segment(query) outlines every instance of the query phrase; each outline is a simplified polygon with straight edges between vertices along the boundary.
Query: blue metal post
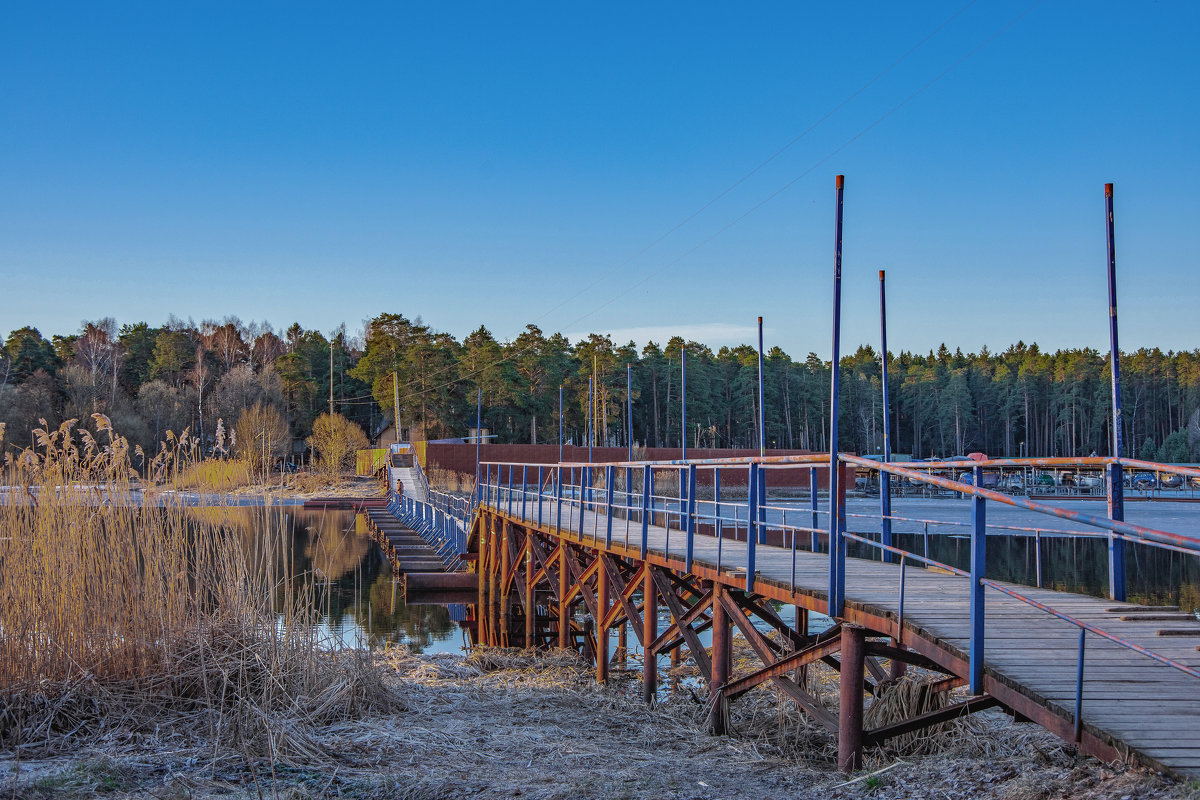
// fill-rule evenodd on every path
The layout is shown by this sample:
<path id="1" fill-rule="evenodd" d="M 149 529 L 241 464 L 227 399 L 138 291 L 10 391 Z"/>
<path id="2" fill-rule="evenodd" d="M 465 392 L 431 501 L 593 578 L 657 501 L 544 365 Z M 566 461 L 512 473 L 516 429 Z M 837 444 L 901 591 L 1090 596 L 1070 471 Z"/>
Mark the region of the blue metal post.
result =
<path id="1" fill-rule="evenodd" d="M 760 464 L 757 483 L 758 497 L 757 505 L 760 523 L 758 537 L 759 543 L 766 543 L 767 521 L 766 498 L 766 468 Z"/>
<path id="2" fill-rule="evenodd" d="M 1108 263 L 1107 268 L 1109 303 L 1110 341 L 1110 357 L 1112 390 L 1112 454 L 1114 458 L 1121 458 L 1124 452 L 1123 443 L 1123 424 L 1120 385 L 1120 360 L 1115 271 L 1115 226 L 1113 202 L 1113 183 L 1105 184 L 1107 247 Z M 1125 540 L 1111 534 L 1108 539 L 1110 598 L 1123 603 L 1126 599 Z M 1109 466 L 1107 478 L 1107 494 L 1109 519 L 1124 521 L 1123 486 L 1123 469 L 1119 462 Z"/>
<path id="3" fill-rule="evenodd" d="M 747 547 L 747 559 L 746 592 L 752 592 L 754 585 L 755 561 L 757 537 L 757 511 L 756 507 L 758 494 L 757 489 L 757 483 L 759 470 L 758 465 L 752 462 L 749 466 L 748 482 Z"/>
<path id="4" fill-rule="evenodd" d="M 507 499 L 506 510 L 510 517 L 512 514 L 513 496 L 513 491 L 514 465 L 508 464 L 508 475 Z"/>
<path id="5" fill-rule="evenodd" d="M 612 540 L 613 514 L 614 484 L 615 470 L 613 466 L 606 466 L 607 505 L 606 546 L 611 546 Z"/>
<path id="6" fill-rule="evenodd" d="M 555 489 L 556 511 L 556 530 L 561 532 L 562 501 L 563 479 L 563 469 L 561 463 L 557 468 L 557 477 Z"/>
<path id="7" fill-rule="evenodd" d="M 650 506 L 650 496 L 652 492 L 652 473 L 649 465 L 643 466 L 643 487 L 641 507 L 641 521 L 642 525 L 641 542 L 641 556 L 644 560 L 648 551 L 648 533 Z"/>
<path id="8" fill-rule="evenodd" d="M 631 366 L 628 362 L 626 373 L 627 381 L 627 461 L 633 462 L 633 446 L 634 441 L 633 430 L 632 391 Z M 627 505 L 632 507 L 632 467 L 626 467 L 626 492 L 628 499 Z M 625 513 L 628 520 L 630 512 L 628 508 Z"/>
<path id="9" fill-rule="evenodd" d="M 523 464 L 522 471 L 522 481 L 521 516 L 520 514 L 522 520 L 526 519 L 527 499 L 527 482 L 528 466 Z"/>
<path id="10" fill-rule="evenodd" d="M 758 411 L 760 456 L 765 456 L 766 443 L 765 420 L 765 393 L 764 370 L 763 337 L 763 318 L 759 315 L 758 320 Z"/>
<path id="11" fill-rule="evenodd" d="M 722 537 L 721 507 L 720 505 L 720 467 L 714 467 L 713 472 L 714 498 L 714 533 L 719 541 Z"/>
<path id="12" fill-rule="evenodd" d="M 972 495 L 972 530 L 970 572 L 970 612 L 971 632 L 969 648 L 969 686 L 971 695 L 983 694 L 983 680 L 985 625 L 985 588 L 981 582 L 985 578 L 986 558 L 986 511 L 985 500 L 980 495 Z M 973 468 L 974 488 L 981 487 L 983 469 L 979 465 Z"/>
<path id="13" fill-rule="evenodd" d="M 695 494 L 696 484 L 696 465 L 692 464 L 687 467 L 686 480 L 687 480 L 686 541 L 685 570 L 690 573 L 692 565 L 695 530 L 696 506 Z"/>
<path id="14" fill-rule="evenodd" d="M 879 270 L 880 292 L 881 352 L 881 375 L 883 418 L 883 446 L 882 459 L 884 463 L 890 462 L 891 455 L 890 442 L 890 415 L 888 381 L 888 356 L 886 326 L 885 270 Z M 880 469 L 881 544 L 886 547 L 892 545 L 892 533 L 890 485 L 890 474 Z M 894 561 L 893 553 L 883 550 L 883 560 L 889 563 Z"/>
<path id="15" fill-rule="evenodd" d="M 817 467 L 811 467 L 809 471 L 810 505 L 811 513 L 811 527 L 814 531 L 811 535 L 811 549 L 813 553 L 818 552 L 819 548 L 818 535 L 815 531 L 819 526 L 819 506 L 818 483 Z"/>
<path id="16" fill-rule="evenodd" d="M 687 455 L 687 402 L 686 345 L 681 347 L 681 459 L 686 461 Z"/>
<path id="17" fill-rule="evenodd" d="M 537 476 L 538 495 L 537 504 L 537 521 L 539 528 L 543 523 L 543 467 L 539 465 Z"/>
<path id="18" fill-rule="evenodd" d="M 840 353 L 840 325 L 841 303 L 843 211 L 844 175 L 837 175 L 835 181 L 836 202 L 835 249 L 830 414 L 830 444 L 829 487 L 830 505 L 829 526 L 829 569 L 828 616 L 836 618 L 841 616 L 843 605 L 843 585 L 845 548 L 840 529 L 838 507 L 840 482 L 838 428 Z"/>

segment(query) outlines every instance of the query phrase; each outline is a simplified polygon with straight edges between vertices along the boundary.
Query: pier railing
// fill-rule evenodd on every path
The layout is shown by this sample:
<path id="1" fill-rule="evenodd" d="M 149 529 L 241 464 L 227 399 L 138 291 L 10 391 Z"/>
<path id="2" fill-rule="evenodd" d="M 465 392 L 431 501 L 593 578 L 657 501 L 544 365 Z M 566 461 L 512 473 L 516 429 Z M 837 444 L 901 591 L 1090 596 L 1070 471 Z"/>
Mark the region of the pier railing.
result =
<path id="1" fill-rule="evenodd" d="M 1124 522 L 1123 469 L 1128 468 L 1200 479 L 1200 469 L 1128 459 L 1102 458 L 926 462 L 917 468 L 841 454 L 838 465 L 878 473 L 882 494 L 877 531 L 850 531 L 846 525 L 848 516 L 843 492 L 820 504 L 819 473 L 830 470 L 828 455 L 819 455 L 653 462 L 535 464 L 484 462 L 475 496 L 482 505 L 580 540 L 586 534 L 610 547 L 616 543 L 648 555 L 650 526 L 665 530 L 667 557 L 673 557 L 672 536 L 683 542 L 683 570 L 691 571 L 696 536 L 714 537 L 717 542 L 716 568 L 745 570 L 745 590 L 754 591 L 757 547 L 768 543 L 791 552 L 791 589 L 796 590 L 796 560 L 801 551 L 832 553 L 829 563 L 829 616 L 841 617 L 846 588 L 847 543 L 855 542 L 899 569 L 897 638 L 904 636 L 905 570 L 910 563 L 934 567 L 969 579 L 971 632 L 968 656 L 970 692 L 982 694 L 986 635 L 984 616 L 987 589 L 1002 593 L 1079 628 L 1075 721 L 1077 737 L 1081 731 L 1086 638 L 1089 633 L 1198 679 L 1199 671 L 1070 615 L 984 575 L 989 536 L 1032 536 L 1038 549 L 1036 584 L 1041 585 L 1041 539 L 1079 536 L 1107 541 L 1110 598 L 1125 603 L 1125 542 L 1200 556 L 1200 538 Z M 1087 468 L 1105 471 L 1106 516 L 1091 515 L 984 488 L 985 470 L 1051 467 Z M 890 476 L 956 493 L 971 502 L 970 523 L 909 518 L 885 512 Z M 945 534 L 928 526 L 965 528 L 971 542 L 968 570 L 930 558 L 929 537 Z M 1087 529 L 987 524 L 987 504 L 997 503 L 1080 525 Z M 791 470 L 788 489 L 795 490 L 795 469 L 806 473 L 807 507 L 768 495 L 772 471 Z M 891 522 L 904 520 L 924 524 L 922 553 L 899 547 Z M 937 473 L 951 469 L 970 470 L 970 484 Z"/>

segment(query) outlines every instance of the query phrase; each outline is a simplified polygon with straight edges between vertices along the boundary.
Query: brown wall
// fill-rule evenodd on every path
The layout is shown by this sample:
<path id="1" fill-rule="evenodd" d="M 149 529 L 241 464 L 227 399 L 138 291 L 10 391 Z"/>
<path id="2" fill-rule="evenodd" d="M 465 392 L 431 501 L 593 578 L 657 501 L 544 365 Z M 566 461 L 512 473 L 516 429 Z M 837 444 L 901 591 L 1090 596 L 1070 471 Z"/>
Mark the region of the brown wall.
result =
<path id="1" fill-rule="evenodd" d="M 481 461 L 528 464 L 557 464 L 559 455 L 559 445 L 485 444 L 480 447 Z M 426 452 L 426 469 L 441 468 L 473 476 L 475 472 L 476 445 L 472 444 L 449 444 L 429 443 Z M 768 487 L 790 487 L 807 488 L 809 484 L 809 467 L 784 469 L 768 469 L 766 478 Z M 745 458 L 757 456 L 760 452 L 755 449 L 688 449 L 688 459 Z M 613 462 L 627 460 L 627 448 L 595 447 L 590 460 L 594 462 Z M 744 467 L 721 470 L 721 486 L 743 486 L 747 484 L 748 472 Z M 663 461 L 680 459 L 682 454 L 679 448 L 647 448 L 645 457 L 650 460 Z M 567 445 L 563 447 L 563 462 L 589 462 L 589 448 Z M 696 481 L 702 485 L 712 485 L 712 468 L 699 467 Z M 814 452 L 803 450 L 768 450 L 768 456 L 807 455 Z M 826 490 L 828 483 L 828 468 L 818 467 L 817 472 L 819 490 Z M 854 474 L 852 466 L 843 474 L 848 476 L 849 486 L 853 486 Z"/>

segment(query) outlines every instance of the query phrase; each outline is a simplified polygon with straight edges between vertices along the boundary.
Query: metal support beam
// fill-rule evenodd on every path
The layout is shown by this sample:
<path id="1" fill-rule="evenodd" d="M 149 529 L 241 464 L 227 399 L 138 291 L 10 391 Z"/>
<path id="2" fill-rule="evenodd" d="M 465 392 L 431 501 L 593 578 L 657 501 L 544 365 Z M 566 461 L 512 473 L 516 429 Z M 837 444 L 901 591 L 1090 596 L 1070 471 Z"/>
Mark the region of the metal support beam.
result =
<path id="1" fill-rule="evenodd" d="M 643 700 L 652 704 L 655 700 L 657 692 L 657 654 L 650 645 L 657 637 L 657 595 L 650 566 L 643 571 L 642 589 L 643 597 L 642 621 L 643 625 Z"/>
<path id="2" fill-rule="evenodd" d="M 838 766 L 841 771 L 849 773 L 859 768 L 862 762 L 863 732 L 863 690 L 865 659 L 865 629 L 852 625 L 843 625 L 841 635 L 842 651 L 840 678 L 838 743 Z"/>
<path id="3" fill-rule="evenodd" d="M 712 671 L 711 679 L 709 683 L 709 694 L 711 706 L 709 714 L 709 728 L 714 735 L 723 735 L 728 732 L 728 702 L 722 692 L 730 677 L 730 621 L 722 602 L 726 589 L 718 582 L 713 582 Z"/>

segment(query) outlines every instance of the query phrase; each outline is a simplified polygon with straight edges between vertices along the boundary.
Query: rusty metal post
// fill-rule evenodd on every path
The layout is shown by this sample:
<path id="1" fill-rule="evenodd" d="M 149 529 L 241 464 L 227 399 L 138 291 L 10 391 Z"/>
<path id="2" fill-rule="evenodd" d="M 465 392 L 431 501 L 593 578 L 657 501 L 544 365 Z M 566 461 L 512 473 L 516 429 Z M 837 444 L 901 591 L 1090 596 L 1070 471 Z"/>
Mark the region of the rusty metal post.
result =
<path id="1" fill-rule="evenodd" d="M 796 605 L 794 608 L 795 618 L 794 627 L 796 632 L 802 637 L 808 637 L 809 621 L 809 614 L 808 609 L 802 606 Z M 807 680 L 808 670 L 807 665 L 796 668 L 794 675 L 795 682 L 803 688 L 807 686 Z"/>
<path id="2" fill-rule="evenodd" d="M 596 557 L 600 562 L 596 575 L 597 586 L 596 597 L 599 617 L 595 622 L 596 658 L 596 679 L 598 683 L 605 683 L 608 679 L 608 665 L 610 652 L 608 630 L 605 624 L 605 618 L 609 610 L 609 599 L 607 565 L 597 550 Z"/>
<path id="3" fill-rule="evenodd" d="M 488 602 L 488 624 L 489 632 L 488 645 L 495 646 L 500 646 L 498 611 L 498 580 L 499 576 L 498 565 L 498 535 L 496 529 L 496 519 L 494 516 L 489 543 L 490 554 L 488 576 L 489 595 Z"/>
<path id="4" fill-rule="evenodd" d="M 628 620 L 621 622 L 618 628 L 617 649 L 615 655 L 615 659 L 618 664 L 623 667 L 627 664 L 628 633 Z"/>
<path id="5" fill-rule="evenodd" d="M 713 596 L 712 609 L 712 656 L 711 679 L 709 683 L 709 696 L 712 706 L 709 717 L 711 732 L 716 735 L 724 735 L 727 731 L 727 701 L 723 695 L 723 687 L 728 682 L 730 671 L 730 619 L 721 600 L 726 591 L 720 582 L 714 581 L 712 585 Z"/>
<path id="6" fill-rule="evenodd" d="M 841 655 L 838 750 L 838 766 L 841 771 L 849 773 L 859 768 L 862 760 L 864 675 L 865 659 L 865 629 L 854 625 L 843 625 L 841 632 Z"/>
<path id="7" fill-rule="evenodd" d="M 643 596 L 643 640 L 644 644 L 643 661 L 643 698 L 648 703 L 653 703 L 656 697 L 658 680 L 657 665 L 657 653 L 651 649 L 651 644 L 657 637 L 657 596 L 652 577 L 652 570 L 648 567 L 644 572 L 642 592 Z"/>
<path id="8" fill-rule="evenodd" d="M 558 626 L 558 647 L 564 649 L 569 648 L 570 620 L 570 605 L 566 599 L 569 583 L 566 549 L 564 545 L 560 550 L 558 590 L 559 621 Z"/>
<path id="9" fill-rule="evenodd" d="M 476 628 L 475 644 L 487 644 L 487 590 L 488 586 L 487 573 L 489 566 L 489 544 L 487 535 L 489 528 L 489 516 L 485 515 L 480 521 L 481 538 L 478 544 L 478 549 L 476 565 L 477 583 L 477 602 L 475 610 Z"/>
<path id="10" fill-rule="evenodd" d="M 536 610 L 535 589 L 533 578 L 534 572 L 532 546 L 531 540 L 526 551 L 524 568 L 525 574 L 525 647 L 532 648 L 536 645 L 534 638 Z M 531 534 L 526 530 L 527 541 Z"/>
<path id="11" fill-rule="evenodd" d="M 502 523 L 502 532 L 499 545 L 501 551 L 499 572 L 497 576 L 500 623 L 501 645 L 506 647 L 510 645 L 509 619 L 510 606 L 506 581 L 509 571 L 510 548 L 509 543 L 510 525 L 505 519 Z M 512 470 L 510 465 L 510 485 L 511 481 Z M 511 505 L 511 491 L 509 501 Z"/>

